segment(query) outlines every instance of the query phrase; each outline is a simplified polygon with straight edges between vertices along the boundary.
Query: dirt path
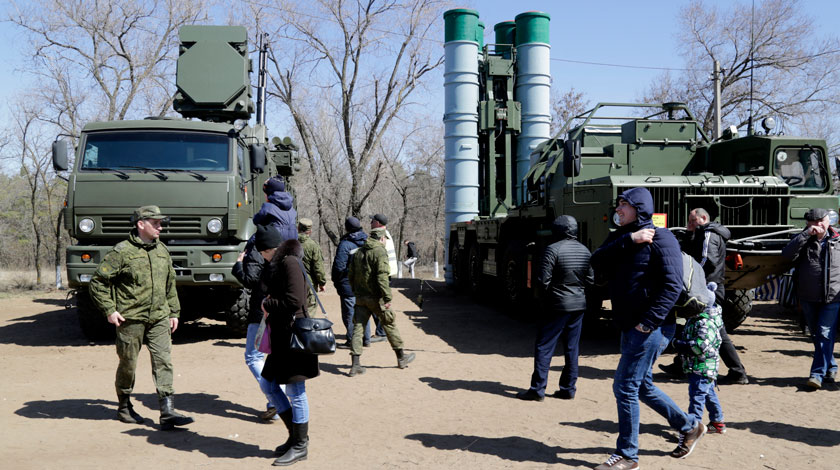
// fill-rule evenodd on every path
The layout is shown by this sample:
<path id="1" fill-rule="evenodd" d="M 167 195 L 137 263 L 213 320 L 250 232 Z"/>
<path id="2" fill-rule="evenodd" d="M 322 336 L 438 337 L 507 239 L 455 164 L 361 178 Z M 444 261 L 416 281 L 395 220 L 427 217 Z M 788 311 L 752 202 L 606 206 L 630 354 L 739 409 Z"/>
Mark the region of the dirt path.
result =
<path id="1" fill-rule="evenodd" d="M 448 469 L 530 468 L 591 468 L 610 455 L 618 431 L 611 379 L 617 360 L 617 337 L 607 330 L 601 339 L 584 339 L 577 398 L 573 401 L 521 402 L 513 396 L 528 384 L 531 369 L 534 326 L 515 318 L 446 291 L 436 282 L 437 294 L 425 288 L 422 309 L 416 305 L 418 281 L 403 281 L 395 300 L 399 325 L 408 349 L 417 353 L 417 359 L 407 370 L 399 370 L 387 343 L 376 343 L 361 356 L 368 373 L 350 379 L 348 350 L 322 359 L 321 376 L 306 383 L 311 409 L 309 460 L 293 465 L 297 469 L 443 468 Z M 146 425 L 127 425 L 114 420 L 116 404 L 112 385 L 117 360 L 113 345 L 84 342 L 72 311 L 63 309 L 63 291 L 0 299 L 0 460 L 3 469 L 58 468 L 190 468 L 217 469 L 269 467 L 273 448 L 287 438 L 282 424 L 260 424 L 255 416 L 265 403 L 243 360 L 244 339 L 230 337 L 219 323 L 207 322 L 186 325 L 176 333 L 173 355 L 178 409 L 196 418 L 196 423 L 183 431 L 161 432 L 156 424 L 157 408 L 148 360 L 140 361 L 135 397 L 137 411 L 148 419 Z M 773 304 L 764 304 L 733 337 L 752 380 L 748 386 L 722 386 L 719 393 L 730 432 L 704 438 L 690 457 L 678 462 L 667 456 L 677 440 L 662 418 L 642 406 L 641 464 L 644 469 L 840 469 L 840 394 L 835 383 L 818 392 L 807 392 L 802 385 L 809 369 L 811 347 L 787 315 Z M 654 378 L 682 407 L 687 405 L 687 383 L 668 381 L 659 373 Z M 554 359 L 547 393 L 555 391 L 562 359 Z M 339 319 L 338 298 L 330 288 L 325 297 L 327 308 Z"/>

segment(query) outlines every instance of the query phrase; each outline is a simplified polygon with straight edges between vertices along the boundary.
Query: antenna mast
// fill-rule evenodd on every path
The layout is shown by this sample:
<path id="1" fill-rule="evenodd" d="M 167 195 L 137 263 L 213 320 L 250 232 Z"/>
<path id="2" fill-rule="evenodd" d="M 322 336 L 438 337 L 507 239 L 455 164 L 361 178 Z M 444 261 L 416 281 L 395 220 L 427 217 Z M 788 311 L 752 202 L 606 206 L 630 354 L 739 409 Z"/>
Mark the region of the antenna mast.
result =
<path id="1" fill-rule="evenodd" d="M 748 126 L 747 135 L 749 136 L 753 134 L 753 94 L 754 90 L 753 86 L 754 82 L 753 80 L 754 66 L 754 49 L 755 45 L 754 40 L 754 25 L 755 1 L 753 0 L 752 5 L 751 25 L 750 29 L 751 33 L 750 51 L 750 55 L 749 59 L 750 63 L 750 92 Z"/>

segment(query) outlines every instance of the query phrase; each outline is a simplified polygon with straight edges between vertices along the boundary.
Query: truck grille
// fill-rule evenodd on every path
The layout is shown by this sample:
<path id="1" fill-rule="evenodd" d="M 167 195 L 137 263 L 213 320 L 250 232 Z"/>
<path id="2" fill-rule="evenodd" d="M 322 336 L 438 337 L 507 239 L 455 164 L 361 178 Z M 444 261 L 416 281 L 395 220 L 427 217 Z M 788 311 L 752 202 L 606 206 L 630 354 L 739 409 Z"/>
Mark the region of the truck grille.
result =
<path id="1" fill-rule="evenodd" d="M 669 227 L 682 227 L 686 225 L 689 211 L 698 207 L 702 207 L 709 211 L 713 220 L 718 220 L 723 226 L 750 226 L 783 225 L 787 223 L 789 196 L 787 188 L 737 187 L 707 186 L 647 187 L 653 196 L 656 213 L 667 213 L 667 223 Z M 630 187 L 616 188 L 619 194 Z"/>
<path id="2" fill-rule="evenodd" d="M 201 235 L 203 230 L 201 217 L 189 216 L 171 216 L 169 224 L 162 229 L 161 236 L 172 235 Z M 103 234 L 116 234 L 123 235 L 129 232 L 133 227 L 129 217 L 121 216 L 103 216 L 101 219 L 101 230 Z"/>

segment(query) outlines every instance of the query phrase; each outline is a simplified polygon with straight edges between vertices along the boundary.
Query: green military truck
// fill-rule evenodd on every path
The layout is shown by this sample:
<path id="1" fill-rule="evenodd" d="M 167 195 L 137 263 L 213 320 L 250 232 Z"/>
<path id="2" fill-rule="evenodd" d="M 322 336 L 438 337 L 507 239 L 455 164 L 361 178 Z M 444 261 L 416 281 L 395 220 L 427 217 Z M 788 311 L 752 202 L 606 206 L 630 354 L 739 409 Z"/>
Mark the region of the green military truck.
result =
<path id="1" fill-rule="evenodd" d="M 533 287 L 539 256 L 551 238 L 550 225 L 555 217 L 566 213 L 579 221 L 581 243 L 595 250 L 617 226 L 614 212 L 617 195 L 629 188 L 646 187 L 654 195 L 656 224 L 677 230 L 685 227 L 690 210 L 701 206 L 733 233 L 727 245 L 726 303 L 723 310 L 728 328 L 735 328 L 745 319 L 751 307 L 752 290 L 765 282 L 768 275 L 783 273 L 789 265 L 781 256 L 781 248 L 805 225 L 804 214 L 811 207 L 829 208 L 833 223 L 837 222 L 838 198 L 833 193 L 826 142 L 816 139 L 765 134 L 739 137 L 731 131 L 713 142 L 682 103 L 645 104 L 601 103 L 572 119 L 557 135 L 539 144 L 530 155 L 531 163 L 526 174 L 517 174 L 515 150 L 520 128 L 519 104 L 511 94 L 516 55 L 492 53 L 487 45 L 479 65 L 478 140 L 478 215 L 469 220 L 451 223 L 448 236 L 448 266 L 453 284 L 476 293 L 491 288 L 501 292 L 510 305 L 517 308 L 536 294 Z M 598 308 L 604 295 L 599 289 L 592 289 L 590 306 Z"/>
<path id="2" fill-rule="evenodd" d="M 75 303 L 83 333 L 92 340 L 114 334 L 103 315 L 92 307 L 87 288 L 91 276 L 106 253 L 132 230 L 131 211 L 142 205 L 157 204 L 170 219 L 159 236 L 171 252 L 184 321 L 208 316 L 220 319 L 239 332 L 245 332 L 249 292 L 231 275 L 231 268 L 255 228 L 251 219 L 263 203 L 262 183 L 277 174 L 289 179 L 299 165 L 291 139 L 268 138 L 262 114 L 263 100 L 258 98 L 256 125 L 247 125 L 254 111 L 250 81 L 251 64 L 245 28 L 222 26 L 185 26 L 179 32 L 180 52 L 177 64 L 177 93 L 172 107 L 184 117 L 90 123 L 81 131 L 71 169 L 67 143 L 60 140 L 53 145 L 53 163 L 56 171 L 70 170 L 64 222 L 75 243 L 66 250 L 67 279 L 75 294 Z M 264 89 L 264 71 L 261 66 L 261 93 Z M 261 47 L 260 63 L 264 63 L 265 48 Z"/>

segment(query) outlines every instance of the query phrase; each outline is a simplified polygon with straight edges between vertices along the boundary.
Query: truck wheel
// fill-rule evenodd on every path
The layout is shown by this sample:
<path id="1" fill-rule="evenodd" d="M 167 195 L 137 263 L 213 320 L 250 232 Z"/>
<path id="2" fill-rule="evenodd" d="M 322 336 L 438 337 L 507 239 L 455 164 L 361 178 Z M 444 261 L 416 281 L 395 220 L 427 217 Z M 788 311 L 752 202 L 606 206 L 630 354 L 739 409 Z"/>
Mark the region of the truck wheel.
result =
<path id="1" fill-rule="evenodd" d="M 482 294 L 484 286 L 482 268 L 482 261 L 480 255 L 480 248 L 477 243 L 473 243 L 470 247 L 469 254 L 467 259 L 469 280 L 468 285 L 471 294 L 476 296 Z"/>
<path id="2" fill-rule="evenodd" d="M 728 332 L 731 332 L 743 323 L 752 309 L 752 303 L 754 299 L 754 290 L 734 290 L 726 292 L 722 305 L 723 322 Z"/>
<path id="3" fill-rule="evenodd" d="M 114 341 L 116 334 L 116 330 L 114 325 L 110 324 L 104 316 L 95 307 L 89 295 L 89 290 L 85 288 L 76 291 L 75 296 L 75 301 L 78 319 L 83 334 L 90 342 L 95 342 Z"/>
<path id="4" fill-rule="evenodd" d="M 526 284 L 526 271 L 525 254 L 524 249 L 516 245 L 512 245 L 506 251 L 504 261 L 502 267 L 502 290 L 505 300 L 512 306 L 516 306 L 523 307 L 522 302 L 525 298 Z"/>
<path id="5" fill-rule="evenodd" d="M 452 277 L 454 286 L 457 291 L 461 291 L 465 289 L 467 285 L 467 275 L 465 267 L 465 261 L 462 260 L 463 254 L 459 249 L 457 244 L 454 240 L 450 243 L 449 258 L 449 263 L 452 268 Z"/>
<path id="6" fill-rule="evenodd" d="M 234 290 L 230 302 L 225 312 L 225 321 L 228 328 L 235 333 L 244 337 L 247 333 L 249 311 L 250 289 L 242 289 Z"/>

